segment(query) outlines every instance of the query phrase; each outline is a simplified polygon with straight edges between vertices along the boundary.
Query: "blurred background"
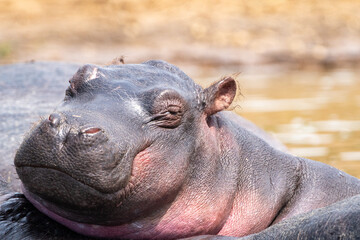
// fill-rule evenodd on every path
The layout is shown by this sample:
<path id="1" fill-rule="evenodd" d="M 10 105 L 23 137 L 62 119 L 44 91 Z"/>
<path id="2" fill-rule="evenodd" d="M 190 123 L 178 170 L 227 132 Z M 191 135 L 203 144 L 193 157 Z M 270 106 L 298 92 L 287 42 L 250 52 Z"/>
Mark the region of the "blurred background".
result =
<path id="1" fill-rule="evenodd" d="M 237 74 L 242 93 L 233 106 L 233 111 L 251 120 L 286 144 L 293 154 L 325 162 L 360 178 L 360 0 L 334 0 L 259 0 L 255 1 L 227 0 L 184 0 L 180 1 L 160 0 L 65 0 L 61 1 L 47 0 L 0 0 L 0 65 L 28 61 L 56 61 L 82 63 L 106 64 L 116 57 L 124 57 L 126 63 L 138 63 L 151 59 L 162 59 L 177 65 L 202 86 L 207 86 L 224 75 Z"/>

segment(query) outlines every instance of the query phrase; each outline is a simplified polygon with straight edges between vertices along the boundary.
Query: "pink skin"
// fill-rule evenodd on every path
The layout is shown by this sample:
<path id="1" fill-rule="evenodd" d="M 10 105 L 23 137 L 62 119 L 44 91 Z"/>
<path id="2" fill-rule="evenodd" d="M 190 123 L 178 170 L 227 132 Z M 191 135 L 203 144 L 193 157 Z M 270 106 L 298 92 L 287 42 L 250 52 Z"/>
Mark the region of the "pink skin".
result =
<path id="1" fill-rule="evenodd" d="M 260 196 L 255 193 L 242 194 L 244 195 L 237 194 L 232 211 L 227 220 L 221 231 L 217 233 L 218 235 L 233 236 L 244 236 L 261 231 L 270 225 L 274 217 L 277 213 L 275 209 L 271 209 L 266 206 L 262 201 Z M 251 199 L 251 201 L 248 200 Z"/>

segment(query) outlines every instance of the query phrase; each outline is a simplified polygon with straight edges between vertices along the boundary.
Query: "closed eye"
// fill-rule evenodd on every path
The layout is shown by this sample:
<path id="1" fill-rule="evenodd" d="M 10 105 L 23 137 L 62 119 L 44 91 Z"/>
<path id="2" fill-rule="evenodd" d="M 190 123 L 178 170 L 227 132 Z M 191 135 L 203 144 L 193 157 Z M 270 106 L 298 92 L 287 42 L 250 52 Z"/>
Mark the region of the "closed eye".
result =
<path id="1" fill-rule="evenodd" d="M 181 124 L 182 117 L 184 114 L 186 107 L 186 102 L 182 96 L 177 92 L 173 90 L 168 89 L 161 92 L 162 93 L 153 94 L 154 98 L 151 102 L 150 109 L 149 113 L 151 114 L 150 118 L 148 122 L 152 125 L 165 128 L 175 128 Z"/>
<path id="2" fill-rule="evenodd" d="M 154 114 L 151 118 L 150 122 L 153 122 L 151 123 L 160 127 L 169 128 L 174 128 L 180 125 L 183 112 L 181 108 L 177 106 L 175 107 L 174 108 L 173 106 L 168 109 L 164 111 L 157 114 Z"/>

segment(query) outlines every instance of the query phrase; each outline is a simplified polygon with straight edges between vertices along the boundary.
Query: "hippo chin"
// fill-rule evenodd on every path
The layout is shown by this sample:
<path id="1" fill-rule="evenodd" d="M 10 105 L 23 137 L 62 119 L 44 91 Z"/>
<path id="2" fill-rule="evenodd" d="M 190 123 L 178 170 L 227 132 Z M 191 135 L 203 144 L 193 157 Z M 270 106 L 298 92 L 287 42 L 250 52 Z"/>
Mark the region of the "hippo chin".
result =
<path id="1" fill-rule="evenodd" d="M 279 145 L 269 143 L 244 120 L 231 112 L 223 112 L 232 102 L 236 94 L 236 81 L 230 77 L 224 78 L 204 90 L 176 67 L 163 61 L 149 61 L 142 64 L 130 64 L 104 67 L 85 65 L 72 77 L 64 100 L 49 117 L 33 127 L 22 143 L 15 156 L 16 170 L 22 182 L 24 195 L 42 213 L 78 233 L 92 237 L 131 239 L 173 239 L 204 234 L 232 236 L 243 236 L 259 232 L 283 220 L 336 202 L 360 193 L 360 180 L 325 164 L 293 156 L 276 149 Z"/>

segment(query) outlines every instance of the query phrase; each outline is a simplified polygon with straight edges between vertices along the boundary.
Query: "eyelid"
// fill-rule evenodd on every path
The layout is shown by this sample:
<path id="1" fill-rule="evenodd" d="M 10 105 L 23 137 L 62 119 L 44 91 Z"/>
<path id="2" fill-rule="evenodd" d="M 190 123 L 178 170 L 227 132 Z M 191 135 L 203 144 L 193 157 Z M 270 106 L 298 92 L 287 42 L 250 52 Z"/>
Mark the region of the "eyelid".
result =
<path id="1" fill-rule="evenodd" d="M 182 121 L 182 117 L 185 111 L 186 106 L 186 102 L 180 94 L 173 90 L 166 90 L 159 94 L 158 94 L 152 102 L 152 106 L 150 111 L 152 116 L 151 117 L 150 124 L 155 125 L 162 128 L 175 128 L 180 125 Z"/>
<path id="2" fill-rule="evenodd" d="M 175 105 L 170 105 L 167 107 L 168 111 L 173 112 L 181 112 L 182 108 L 181 106 Z"/>

